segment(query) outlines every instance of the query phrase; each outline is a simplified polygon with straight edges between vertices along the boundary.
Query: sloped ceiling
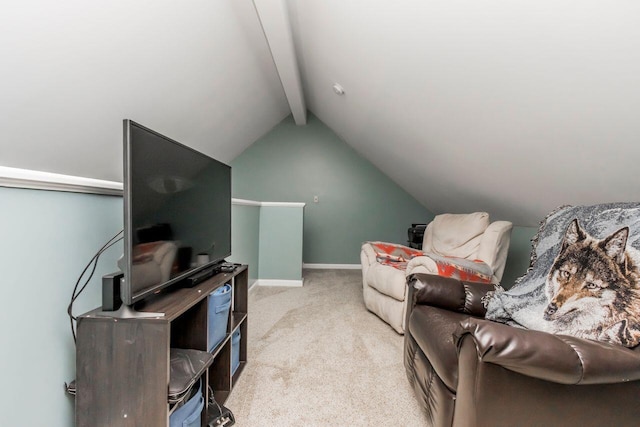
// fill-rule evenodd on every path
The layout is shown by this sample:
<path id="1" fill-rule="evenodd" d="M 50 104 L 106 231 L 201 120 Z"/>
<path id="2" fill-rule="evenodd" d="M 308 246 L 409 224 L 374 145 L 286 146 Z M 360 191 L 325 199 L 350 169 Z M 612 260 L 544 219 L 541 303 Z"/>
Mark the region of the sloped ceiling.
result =
<path id="1" fill-rule="evenodd" d="M 435 213 L 486 210 L 495 218 L 532 226 L 557 205 L 639 199 L 637 161 L 640 157 L 640 3 L 634 1 L 568 0 L 503 1 L 437 0 L 271 0 L 286 2 L 305 106 L 360 153 Z M 0 62 L 2 73 L 0 81 L 0 165 L 120 181 L 122 173 L 121 120 L 128 117 L 227 162 L 231 160 L 290 113 L 281 82 L 252 0 L 139 0 L 106 2 L 27 0 L 5 4 L 1 15 Z M 346 91 L 339 97 L 331 89 L 337 81 Z"/>
<path id="2" fill-rule="evenodd" d="M 308 108 L 359 152 L 435 213 L 488 210 L 494 219 L 508 219 L 519 225 L 534 226 L 552 209 L 559 205 L 640 199 L 639 167 L 640 139 L 640 3 L 629 1 L 593 1 L 542 0 L 509 2 L 494 0 L 472 1 L 429 0 L 395 1 L 289 0 L 290 15 Z M 345 95 L 337 96 L 331 89 L 336 81 L 345 88 Z"/>
<path id="3" fill-rule="evenodd" d="M 251 1 L 169 0 L 142 0 L 97 2 L 78 0 L 26 0 L 4 4 L 0 16 L 0 61 L 2 77 L 0 81 L 0 165 L 116 181 L 122 181 L 122 119 L 129 118 L 226 162 L 231 160 L 290 113 L 284 93 Z"/>

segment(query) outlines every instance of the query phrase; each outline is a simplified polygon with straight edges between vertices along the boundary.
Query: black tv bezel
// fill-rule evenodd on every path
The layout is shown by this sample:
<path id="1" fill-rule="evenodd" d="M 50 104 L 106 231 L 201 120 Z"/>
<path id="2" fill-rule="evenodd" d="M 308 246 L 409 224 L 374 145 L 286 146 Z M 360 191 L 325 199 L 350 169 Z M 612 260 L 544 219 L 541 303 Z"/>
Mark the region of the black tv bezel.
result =
<path id="1" fill-rule="evenodd" d="M 131 276 L 132 267 L 131 248 L 133 240 L 131 202 L 131 142 L 131 126 L 137 127 L 169 142 L 228 168 L 231 183 L 231 166 L 209 156 L 134 121 L 130 119 L 123 119 L 123 199 L 124 221 L 124 252 L 125 270 L 121 285 L 121 298 L 124 305 L 131 306 L 157 292 L 186 279 L 195 274 L 223 262 L 225 258 L 231 256 L 231 221 L 229 221 L 228 234 L 229 248 L 228 252 L 215 259 L 210 259 L 208 263 L 198 266 L 168 280 L 135 293 L 131 285 L 126 279 Z M 231 218 L 231 207 L 232 201 L 229 197 L 229 218 Z"/>

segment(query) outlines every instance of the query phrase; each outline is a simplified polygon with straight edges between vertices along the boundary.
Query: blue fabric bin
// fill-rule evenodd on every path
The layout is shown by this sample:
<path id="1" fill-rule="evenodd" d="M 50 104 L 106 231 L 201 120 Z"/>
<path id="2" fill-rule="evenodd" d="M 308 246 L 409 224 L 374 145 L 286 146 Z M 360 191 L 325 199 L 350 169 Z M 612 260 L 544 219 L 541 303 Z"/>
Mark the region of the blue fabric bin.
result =
<path id="1" fill-rule="evenodd" d="M 226 284 L 210 294 L 208 302 L 208 350 L 211 351 L 222 342 L 226 335 L 229 317 L 229 313 L 231 305 L 232 288 L 230 284 Z"/>
<path id="2" fill-rule="evenodd" d="M 239 366 L 240 362 L 240 347 L 241 333 L 239 328 L 232 336 L 232 374 L 234 374 Z"/>
<path id="3" fill-rule="evenodd" d="M 184 405 L 177 409 L 170 415 L 169 420 L 170 427 L 201 427 L 201 417 L 204 406 L 204 397 L 202 393 L 201 384 L 198 382 L 198 392 L 185 403 Z"/>

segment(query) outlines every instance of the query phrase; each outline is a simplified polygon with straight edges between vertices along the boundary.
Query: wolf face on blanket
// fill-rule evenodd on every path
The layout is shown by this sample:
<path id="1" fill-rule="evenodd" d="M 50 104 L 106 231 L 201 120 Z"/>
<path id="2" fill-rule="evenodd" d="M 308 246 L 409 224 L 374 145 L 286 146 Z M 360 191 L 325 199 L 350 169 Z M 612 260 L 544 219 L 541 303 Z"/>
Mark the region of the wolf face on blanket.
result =
<path id="1" fill-rule="evenodd" d="M 639 341 L 640 337 L 640 291 L 639 287 L 640 273 L 637 262 L 639 253 L 631 248 L 625 248 L 630 228 L 625 227 L 602 239 L 594 238 L 581 229 L 577 219 L 573 219 L 566 231 L 559 254 L 557 255 L 546 279 L 546 294 L 549 302 L 544 312 L 544 319 L 551 322 L 550 330 L 555 333 L 588 338 L 596 335 L 601 339 L 617 342 Z"/>
<path id="2" fill-rule="evenodd" d="M 514 326 L 602 341 L 634 347 L 640 343 L 640 202 L 624 202 L 584 206 L 565 206 L 553 211 L 541 222 L 539 230 L 532 240 L 531 262 L 526 273 L 508 290 L 498 288 L 484 299 L 487 310 L 485 318 Z"/>

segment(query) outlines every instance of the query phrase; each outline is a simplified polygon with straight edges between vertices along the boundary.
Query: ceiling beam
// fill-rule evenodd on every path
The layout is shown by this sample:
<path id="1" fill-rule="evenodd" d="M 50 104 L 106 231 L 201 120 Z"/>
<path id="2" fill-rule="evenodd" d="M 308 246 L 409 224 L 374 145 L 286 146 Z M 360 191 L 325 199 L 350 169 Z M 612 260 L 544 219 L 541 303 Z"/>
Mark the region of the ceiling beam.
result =
<path id="1" fill-rule="evenodd" d="M 286 0 L 252 0 L 269 47 L 292 114 L 297 125 L 305 125 L 307 120 L 305 102 L 297 59 L 295 51 Z"/>

